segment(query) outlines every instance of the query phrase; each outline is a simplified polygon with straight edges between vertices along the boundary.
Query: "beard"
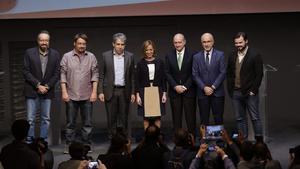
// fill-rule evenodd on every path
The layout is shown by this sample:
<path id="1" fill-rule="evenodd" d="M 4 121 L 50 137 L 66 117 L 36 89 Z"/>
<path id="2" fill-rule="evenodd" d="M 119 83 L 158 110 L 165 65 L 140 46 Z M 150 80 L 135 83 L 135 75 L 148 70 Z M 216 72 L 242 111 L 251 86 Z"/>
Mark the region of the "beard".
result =
<path id="1" fill-rule="evenodd" d="M 78 52 L 82 54 L 83 53 L 84 53 L 86 49 L 84 48 L 80 48 L 79 47 Z"/>
<path id="2" fill-rule="evenodd" d="M 246 46 L 240 46 L 236 48 L 239 50 L 237 51 L 241 52 L 245 50 L 246 48 Z"/>
<path id="3" fill-rule="evenodd" d="M 48 50 L 48 45 L 43 45 L 39 46 L 40 50 L 44 52 Z"/>

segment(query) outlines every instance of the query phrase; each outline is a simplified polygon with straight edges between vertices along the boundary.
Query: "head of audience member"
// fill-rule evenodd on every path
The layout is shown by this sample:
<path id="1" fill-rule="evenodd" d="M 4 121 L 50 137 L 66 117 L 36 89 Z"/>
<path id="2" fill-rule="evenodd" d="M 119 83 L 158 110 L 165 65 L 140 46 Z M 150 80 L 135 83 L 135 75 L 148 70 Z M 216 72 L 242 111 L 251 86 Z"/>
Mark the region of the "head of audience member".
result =
<path id="1" fill-rule="evenodd" d="M 37 39 L 37 41 L 39 49 L 42 52 L 47 52 L 47 51 L 49 47 L 50 39 L 50 35 L 48 31 L 44 30 L 43 30 L 38 34 Z"/>
<path id="2" fill-rule="evenodd" d="M 189 135 L 188 131 L 184 129 L 180 128 L 178 129 L 176 129 L 174 136 L 174 142 L 176 146 L 181 147 L 186 147 L 190 146 Z"/>
<path id="3" fill-rule="evenodd" d="M 174 35 L 173 39 L 173 43 L 174 47 L 176 50 L 176 51 L 181 52 L 185 46 L 186 42 L 186 40 L 183 34 L 179 33 L 178 33 Z"/>
<path id="4" fill-rule="evenodd" d="M 122 55 L 124 52 L 126 44 L 127 37 L 126 36 L 124 33 L 116 33 L 115 35 L 114 33 L 112 40 L 113 40 L 112 44 L 114 49 L 114 52 L 119 55 Z"/>
<path id="5" fill-rule="evenodd" d="M 107 154 L 116 153 L 129 153 L 129 147 L 128 149 L 129 144 L 129 140 L 126 134 L 125 133 L 123 128 L 117 128 L 117 130 L 115 134 L 112 137 L 109 149 L 108 148 Z"/>
<path id="6" fill-rule="evenodd" d="M 27 137 L 30 126 L 28 121 L 23 119 L 19 119 L 21 120 L 17 120 L 13 122 L 11 129 L 13 135 L 16 140 L 21 141 L 25 141 L 26 137 Z"/>
<path id="7" fill-rule="evenodd" d="M 295 158 L 294 159 L 297 164 L 300 164 L 300 145 L 299 145 L 294 148 L 294 152 Z"/>
<path id="8" fill-rule="evenodd" d="M 245 141 L 241 144 L 240 149 L 240 154 L 241 160 L 247 161 L 251 161 L 253 159 L 254 155 L 254 144 L 253 146 L 252 142 L 248 141 Z"/>
<path id="9" fill-rule="evenodd" d="M 201 157 L 203 159 L 203 163 L 201 168 L 206 169 L 213 169 L 217 168 L 218 165 L 217 164 L 218 162 L 217 153 L 213 152 L 209 152 L 208 149 L 209 145 L 205 143 L 201 143 L 201 144 L 197 153 L 197 156 Z"/>
<path id="10" fill-rule="evenodd" d="M 234 37 L 234 44 L 236 48 L 239 52 L 243 52 L 246 48 L 248 44 L 248 38 L 246 33 L 244 32 L 238 32 Z"/>
<path id="11" fill-rule="evenodd" d="M 203 49 L 207 52 L 208 52 L 213 48 L 214 42 L 214 38 L 212 34 L 210 33 L 204 33 L 201 37 L 201 42 Z"/>
<path id="12" fill-rule="evenodd" d="M 160 128 L 155 125 L 149 125 L 145 131 L 145 143 L 155 143 L 159 142 L 160 130 Z"/>
<path id="13" fill-rule="evenodd" d="M 85 53 L 87 46 L 88 38 L 86 34 L 82 33 L 79 33 L 75 35 L 74 38 L 73 42 L 74 44 L 74 49 L 76 53 L 81 55 Z"/>
<path id="14" fill-rule="evenodd" d="M 295 147 L 291 149 L 290 148 L 291 162 L 290 168 L 292 169 L 296 168 L 296 166 L 300 168 L 300 145 L 299 145 Z"/>
<path id="15" fill-rule="evenodd" d="M 154 59 L 152 58 L 156 57 L 157 53 L 156 52 L 156 48 L 155 43 L 151 40 L 147 40 L 143 42 L 142 46 L 142 50 L 144 59 Z"/>
<path id="16" fill-rule="evenodd" d="M 69 147 L 69 153 L 71 157 L 72 160 L 83 160 L 84 158 L 84 153 L 85 149 L 83 144 L 79 142 L 72 142 Z"/>
<path id="17" fill-rule="evenodd" d="M 268 147 L 265 143 L 261 142 L 257 142 L 254 146 L 254 155 L 257 160 L 262 161 L 272 160 L 272 157 L 270 151 Z"/>

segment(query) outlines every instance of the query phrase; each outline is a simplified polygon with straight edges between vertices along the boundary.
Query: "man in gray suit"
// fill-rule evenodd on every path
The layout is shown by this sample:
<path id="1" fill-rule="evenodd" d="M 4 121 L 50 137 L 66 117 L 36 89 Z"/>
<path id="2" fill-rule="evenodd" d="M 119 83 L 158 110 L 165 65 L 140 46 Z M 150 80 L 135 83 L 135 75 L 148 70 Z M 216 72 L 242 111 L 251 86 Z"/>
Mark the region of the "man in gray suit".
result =
<path id="1" fill-rule="evenodd" d="M 117 33 L 113 35 L 113 43 L 112 41 L 113 50 L 106 51 L 102 55 L 103 57 L 101 62 L 100 60 L 100 73 L 99 98 L 101 102 L 105 102 L 105 106 L 107 114 L 108 126 L 110 136 L 114 133 L 117 127 L 122 127 L 126 132 L 128 125 L 129 103 L 135 103 L 134 84 L 134 59 L 133 54 L 125 50 L 126 39 L 126 35 L 122 33 Z"/>

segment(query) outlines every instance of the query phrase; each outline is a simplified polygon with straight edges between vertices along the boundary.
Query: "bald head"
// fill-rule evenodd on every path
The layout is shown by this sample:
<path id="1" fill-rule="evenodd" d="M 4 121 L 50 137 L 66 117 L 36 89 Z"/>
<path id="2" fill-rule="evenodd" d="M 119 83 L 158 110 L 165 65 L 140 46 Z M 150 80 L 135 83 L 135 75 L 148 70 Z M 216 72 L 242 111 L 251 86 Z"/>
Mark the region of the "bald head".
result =
<path id="1" fill-rule="evenodd" d="M 178 33 L 174 35 L 173 40 L 173 44 L 176 50 L 180 52 L 185 47 L 186 41 L 184 35 L 180 33 Z"/>
<path id="2" fill-rule="evenodd" d="M 204 33 L 201 37 L 201 43 L 204 50 L 208 52 L 213 48 L 214 43 L 214 39 L 212 34 L 210 33 Z"/>

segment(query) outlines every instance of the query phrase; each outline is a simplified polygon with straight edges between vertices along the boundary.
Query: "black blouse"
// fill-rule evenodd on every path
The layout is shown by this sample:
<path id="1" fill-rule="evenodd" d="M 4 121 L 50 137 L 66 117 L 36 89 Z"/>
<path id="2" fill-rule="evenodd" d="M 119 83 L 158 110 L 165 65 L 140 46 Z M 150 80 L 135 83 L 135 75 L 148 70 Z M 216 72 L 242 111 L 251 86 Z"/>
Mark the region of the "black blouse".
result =
<path id="1" fill-rule="evenodd" d="M 157 86 L 164 92 L 166 92 L 166 81 L 165 77 L 164 64 L 162 60 L 158 58 L 153 59 L 155 60 L 149 61 L 148 61 L 143 58 L 138 62 L 136 72 L 136 81 L 135 79 L 136 85 L 136 92 L 139 92 L 140 94 L 141 89 L 145 87 L 149 87 L 151 82 L 153 83 L 153 86 Z M 149 73 L 148 64 L 155 64 L 155 72 L 153 81 L 150 81 L 149 77 Z"/>

